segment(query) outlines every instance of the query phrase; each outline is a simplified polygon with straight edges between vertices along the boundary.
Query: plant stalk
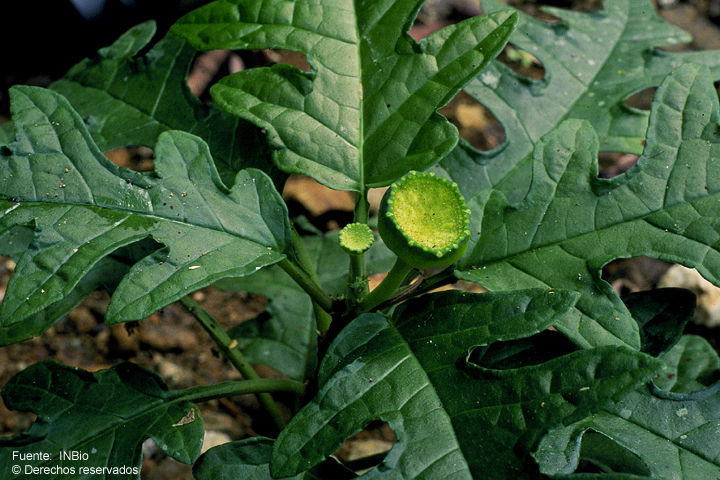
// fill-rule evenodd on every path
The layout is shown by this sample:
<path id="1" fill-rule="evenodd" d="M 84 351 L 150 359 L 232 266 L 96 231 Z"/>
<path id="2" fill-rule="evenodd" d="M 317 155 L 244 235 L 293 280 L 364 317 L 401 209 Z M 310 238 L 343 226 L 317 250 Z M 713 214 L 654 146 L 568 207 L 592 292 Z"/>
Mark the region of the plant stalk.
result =
<path id="1" fill-rule="evenodd" d="M 258 394 L 274 392 L 285 392 L 295 394 L 297 397 L 303 395 L 306 387 L 303 383 L 294 380 L 286 379 L 262 379 L 222 382 L 217 384 L 204 386 L 196 386 L 174 392 L 170 397 L 182 398 L 189 401 L 200 402 L 227 397 L 248 394 Z"/>
<path id="2" fill-rule="evenodd" d="M 349 287 L 350 300 L 354 302 L 357 301 L 368 293 L 368 281 L 366 272 L 365 253 L 355 255 L 350 255 Z M 366 197 L 366 193 L 364 190 L 356 193 L 356 202 L 353 222 L 367 224 L 369 216 L 369 203 Z"/>
<path id="3" fill-rule="evenodd" d="M 381 283 L 364 298 L 358 304 L 360 311 L 367 311 L 371 310 L 393 296 L 400 285 L 413 268 L 398 257 L 393 266 Z"/>
<path id="4" fill-rule="evenodd" d="M 349 254 L 350 260 L 349 278 L 350 284 L 349 292 L 351 297 L 351 301 L 355 301 L 367 295 L 369 291 L 367 276 L 365 270 L 365 263 L 364 254 Z"/>
<path id="5" fill-rule="evenodd" d="M 316 326 L 318 331 L 322 334 L 328 331 L 332 322 L 332 315 L 323 309 L 315 302 L 313 302 L 313 308 L 316 318 Z"/>
<path id="6" fill-rule="evenodd" d="M 311 278 L 317 282 L 317 274 L 314 268 L 313 263 L 306 249 L 302 238 L 296 229 L 292 224 L 291 228 L 293 243 L 293 248 L 299 265 Z"/>
<path id="7" fill-rule="evenodd" d="M 213 316 L 199 304 L 187 295 L 180 299 L 180 303 L 197 319 L 215 342 L 221 352 L 236 368 L 247 380 L 260 380 L 259 376 L 237 348 L 237 342 L 232 339 Z M 281 430 L 285 427 L 285 423 L 272 396 L 268 393 L 257 393 L 258 400 L 263 406 L 271 417 L 276 426 Z"/>
<path id="8" fill-rule="evenodd" d="M 315 283 L 319 285 L 319 280 L 311 259 L 305 247 L 301 237 L 293 225 L 292 230 L 293 243 L 294 249 L 299 266 L 304 270 Z M 327 331 L 332 321 L 332 316 L 320 306 L 317 301 L 313 300 L 313 308 L 316 318 L 317 328 L 321 334 Z"/>
<path id="9" fill-rule="evenodd" d="M 308 294 L 309 294 L 313 301 L 314 301 L 323 309 L 328 312 L 332 310 L 333 303 L 331 298 L 326 294 L 316 281 L 312 279 L 310 275 L 286 258 L 277 264 Z"/>
<path id="10" fill-rule="evenodd" d="M 367 224 L 369 216 L 369 203 L 366 197 L 366 193 L 364 190 L 356 193 L 356 201 L 354 215 L 354 222 Z"/>

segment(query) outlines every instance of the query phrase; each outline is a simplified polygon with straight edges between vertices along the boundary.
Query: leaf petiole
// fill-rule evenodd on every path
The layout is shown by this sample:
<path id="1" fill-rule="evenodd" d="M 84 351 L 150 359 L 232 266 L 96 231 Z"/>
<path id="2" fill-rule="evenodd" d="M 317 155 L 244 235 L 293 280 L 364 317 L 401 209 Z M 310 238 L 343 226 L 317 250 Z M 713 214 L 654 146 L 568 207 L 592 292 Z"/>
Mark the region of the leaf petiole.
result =
<path id="1" fill-rule="evenodd" d="M 316 284 L 319 283 L 317 274 L 303 241 L 293 223 L 291 227 L 293 242 L 293 246 L 297 261 L 299 265 L 309 276 Z M 315 314 L 317 325 L 317 329 L 321 332 L 327 331 L 332 321 L 332 317 L 317 301 L 313 299 L 313 309 Z"/>
<path id="2" fill-rule="evenodd" d="M 248 381 L 253 380 L 261 380 L 259 376 L 237 348 L 237 342 L 232 339 L 213 316 L 199 304 L 188 296 L 180 298 L 180 303 L 197 319 L 215 342 L 221 352 L 236 368 Z M 256 393 L 258 399 L 271 417 L 276 426 L 281 430 L 285 427 L 285 423 L 272 397 L 269 393 Z"/>
<path id="3" fill-rule="evenodd" d="M 176 397 L 187 401 L 200 402 L 221 398 L 239 395 L 252 394 L 268 394 L 271 392 L 282 392 L 291 393 L 301 397 L 305 391 L 306 386 L 302 383 L 295 380 L 274 378 L 270 379 L 261 378 L 248 380 L 222 382 L 217 384 L 204 386 L 196 386 L 181 390 L 176 391 L 169 395 L 169 398 Z"/>
<path id="4" fill-rule="evenodd" d="M 381 283 L 364 298 L 360 301 L 358 305 L 361 312 L 369 311 L 376 307 L 386 300 L 393 296 L 402 282 L 410 272 L 414 268 L 398 257 L 396 262 Z"/>
<path id="5" fill-rule="evenodd" d="M 278 266 L 282 268 L 322 309 L 328 312 L 332 310 L 333 302 L 329 295 L 326 293 L 310 275 L 286 258 L 279 262 Z"/>
<path id="6" fill-rule="evenodd" d="M 317 274 L 314 268 L 313 263 L 306 249 L 302 238 L 295 227 L 294 223 L 291 223 L 291 229 L 293 244 L 293 250 L 295 254 L 298 265 L 314 280 L 317 281 Z"/>
<path id="7" fill-rule="evenodd" d="M 349 284 L 348 286 L 351 299 L 356 301 L 368 293 L 368 281 L 366 272 L 365 253 L 354 254 L 350 254 L 350 270 L 348 280 Z M 369 204 L 366 198 L 365 192 L 357 192 L 356 197 L 356 203 L 354 215 L 354 222 L 357 223 L 367 224 L 369 213 Z"/>

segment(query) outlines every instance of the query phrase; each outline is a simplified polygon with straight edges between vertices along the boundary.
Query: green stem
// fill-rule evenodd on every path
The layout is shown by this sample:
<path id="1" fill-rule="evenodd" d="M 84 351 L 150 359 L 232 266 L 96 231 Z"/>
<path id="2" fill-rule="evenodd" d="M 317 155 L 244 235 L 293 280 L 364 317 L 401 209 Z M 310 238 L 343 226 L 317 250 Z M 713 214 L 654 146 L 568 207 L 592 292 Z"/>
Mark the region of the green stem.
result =
<path id="1" fill-rule="evenodd" d="M 314 282 L 319 285 L 317 273 L 315 269 L 301 237 L 293 225 L 292 230 L 293 243 L 294 249 L 299 266 L 303 269 Z M 332 320 L 331 315 L 324 310 L 314 299 L 313 301 L 313 309 L 316 317 L 318 330 L 322 333 L 328 330 Z"/>
<path id="2" fill-rule="evenodd" d="M 351 278 L 355 278 L 355 275 L 361 274 L 364 266 L 363 258 L 362 254 L 349 254 L 350 258 L 350 266 Z"/>
<path id="3" fill-rule="evenodd" d="M 395 263 L 387 275 L 380 284 L 363 299 L 359 303 L 360 311 L 367 311 L 371 310 L 386 300 L 392 297 L 402 282 L 413 268 L 398 257 Z"/>
<path id="4" fill-rule="evenodd" d="M 317 324 L 317 328 L 320 333 L 324 333 L 328 331 L 332 322 L 332 316 L 328 312 L 324 310 L 315 302 L 313 302 L 313 307 L 316 318 Z"/>
<path id="5" fill-rule="evenodd" d="M 297 231 L 294 225 L 292 225 L 291 232 L 292 232 L 293 246 L 297 259 L 298 263 L 314 281 L 318 281 L 317 275 L 312 262 L 301 237 Z"/>
<path id="6" fill-rule="evenodd" d="M 356 202 L 354 214 L 354 222 L 367 224 L 369 216 L 369 203 L 367 200 L 365 191 L 361 191 L 356 193 Z"/>
<path id="7" fill-rule="evenodd" d="M 349 278 L 350 286 L 349 292 L 351 297 L 350 300 L 354 302 L 366 295 L 368 292 L 368 281 L 366 272 L 365 253 L 355 255 L 350 255 L 350 274 Z M 361 191 L 356 194 L 356 202 L 354 216 L 354 223 L 360 223 L 367 224 L 369 216 L 369 204 L 367 200 L 365 191 Z"/>
<path id="8" fill-rule="evenodd" d="M 368 283 L 368 279 L 365 272 L 365 263 L 364 254 L 350 254 L 350 274 L 349 278 L 350 284 L 349 292 L 351 297 L 351 301 L 355 301 L 367 295 L 369 290 Z"/>
<path id="9" fill-rule="evenodd" d="M 170 395 L 170 399 L 181 398 L 188 401 L 199 402 L 207 401 L 219 398 L 248 394 L 257 394 L 273 392 L 284 392 L 291 393 L 297 396 L 303 395 L 306 387 L 303 383 L 294 380 L 286 379 L 261 379 L 222 382 L 217 384 L 204 386 L 196 386 L 174 392 Z"/>
<path id="10" fill-rule="evenodd" d="M 237 348 L 237 341 L 233 340 L 211 314 L 195 301 L 188 296 L 180 298 L 180 303 L 197 319 L 215 342 L 221 352 L 236 368 L 247 380 L 259 380 L 259 376 Z M 281 430 L 285 427 L 285 423 L 272 397 L 269 393 L 258 393 L 257 398 L 269 414 L 277 427 Z"/>
<path id="11" fill-rule="evenodd" d="M 332 310 L 332 300 L 323 290 L 316 281 L 311 278 L 304 270 L 298 267 L 286 258 L 277 264 L 308 294 L 323 310 L 327 311 Z"/>

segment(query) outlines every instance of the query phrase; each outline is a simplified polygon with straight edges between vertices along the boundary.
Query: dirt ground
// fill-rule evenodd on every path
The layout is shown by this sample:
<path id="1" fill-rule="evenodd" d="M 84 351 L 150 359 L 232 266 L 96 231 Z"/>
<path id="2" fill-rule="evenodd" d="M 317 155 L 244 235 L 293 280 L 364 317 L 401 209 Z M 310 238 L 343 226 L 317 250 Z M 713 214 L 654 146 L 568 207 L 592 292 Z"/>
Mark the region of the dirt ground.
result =
<path id="1" fill-rule="evenodd" d="M 121 361 L 128 360 L 158 372 L 172 389 L 241 378 L 231 366 L 218 355 L 206 333 L 179 305 L 173 304 L 137 324 L 108 326 L 103 323 L 103 315 L 108 303 L 108 294 L 98 291 L 40 337 L 0 349 L 0 385 L 4 385 L 12 376 L 33 363 L 48 358 L 89 370 L 106 368 Z M 261 434 L 273 435 L 271 423 L 252 396 L 202 403 L 201 408 L 207 431 L 212 432 L 208 441 L 216 443 Z M 333 192 L 305 178 L 293 177 L 285 190 L 285 197 L 292 200 L 294 213 L 313 216 L 317 224 L 326 229 L 342 227 L 351 217 L 352 197 L 343 192 Z M 302 55 L 268 51 L 264 52 L 215 52 L 199 57 L 189 82 L 193 91 L 202 98 L 207 98 L 207 87 L 220 77 L 230 72 L 272 61 L 287 61 L 307 68 Z M 720 48 L 720 30 L 715 22 L 720 19 L 720 1 L 706 0 L 681 2 L 663 1 L 662 15 L 669 21 L 691 31 L 696 39 L 691 48 Z M 462 136 L 481 149 L 489 149 L 500 144 L 504 138 L 503 129 L 487 110 L 465 94 L 461 94 L 443 111 L 458 127 Z M 225 292 L 207 287 L 193 296 L 228 328 L 262 312 L 267 302 L 262 296 Z M 604 277 L 621 293 L 653 288 L 670 265 L 647 258 L 614 261 L 604 269 Z M 447 23 L 480 13 L 475 0 L 428 0 L 426 8 L 421 12 L 414 34 L 421 37 Z M 388 449 L 395 437 L 386 425 L 378 424 L 346 443 L 339 453 L 346 460 Z M 143 479 L 191 479 L 191 468 L 166 457 L 148 442 L 144 447 Z M 112 152 L 109 156 L 115 162 L 139 170 L 152 169 L 152 152 L 145 148 L 131 148 Z M 34 419 L 32 414 L 8 411 L 0 400 L 0 436 L 18 433 L 28 429 Z M 633 165 L 633 156 L 605 155 L 600 158 L 604 176 L 613 176 Z M 542 65 L 534 61 L 524 66 L 511 60 L 512 52 L 506 51 L 501 58 L 528 76 L 539 78 L 543 75 Z M 552 5 L 592 11 L 601 7 L 598 0 L 563 1 L 554 0 Z M 15 266 L 8 258 L 0 258 L 0 300 Z M 690 326 L 691 332 L 703 335 L 718 347 L 718 331 L 699 326 Z M 538 15 L 536 2 L 510 0 L 512 4 Z M 652 92 L 645 92 L 634 99 L 638 107 L 647 106 Z M 29 81 L 14 74 L 3 78 L 5 85 Z M 256 366 L 263 376 L 275 375 L 266 367 Z M 47 83 L 54 79 L 50 74 L 43 80 L 35 83 Z"/>

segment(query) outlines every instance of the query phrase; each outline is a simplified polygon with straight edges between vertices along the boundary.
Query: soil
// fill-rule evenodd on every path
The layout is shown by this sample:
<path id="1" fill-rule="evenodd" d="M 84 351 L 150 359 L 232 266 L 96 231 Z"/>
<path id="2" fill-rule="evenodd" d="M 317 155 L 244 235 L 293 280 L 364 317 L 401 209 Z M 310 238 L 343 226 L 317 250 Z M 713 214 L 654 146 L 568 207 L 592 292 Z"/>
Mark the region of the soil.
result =
<path id="1" fill-rule="evenodd" d="M 172 389 L 241 378 L 233 368 L 218 355 L 206 333 L 180 305 L 174 304 L 135 324 L 107 326 L 102 322 L 109 295 L 97 291 L 66 317 L 39 337 L 0 349 L 0 385 L 34 362 L 50 358 L 92 371 L 109 367 L 122 361 L 132 361 L 159 373 Z M 207 429 L 226 441 L 257 435 L 274 435 L 272 424 L 252 395 L 204 403 L 200 407 Z M 284 191 L 294 214 L 305 214 L 322 230 L 337 228 L 350 221 L 352 209 L 352 195 L 327 189 L 306 178 L 292 177 Z M 191 88 L 199 97 L 207 99 L 207 87 L 228 73 L 272 61 L 289 62 L 307 70 L 305 56 L 281 51 L 259 52 L 213 52 L 199 57 L 189 81 Z M 466 94 L 462 93 L 442 110 L 458 127 L 463 137 L 482 150 L 494 148 L 504 140 L 503 129 L 488 110 Z M 662 16 L 692 32 L 697 38 L 691 48 L 720 48 L 720 32 L 715 23 L 720 15 L 720 0 L 687 2 L 663 1 Z M 195 293 L 194 297 L 228 328 L 261 313 L 267 303 L 263 297 L 244 293 L 229 293 L 210 287 Z M 653 288 L 669 265 L 649 258 L 612 261 L 602 273 L 618 292 L 625 293 Z M 420 37 L 448 23 L 479 13 L 476 0 L 428 0 L 413 33 Z M 142 479 L 192 479 L 191 468 L 166 457 L 148 442 L 142 473 Z M 356 451 L 387 449 L 395 439 L 387 425 L 378 423 L 345 444 L 338 454 L 341 458 L 354 459 Z M 134 147 L 115 151 L 107 155 L 116 163 L 138 170 L 152 169 L 152 150 Z M 0 399 L 0 436 L 19 433 L 29 428 L 35 418 L 32 414 L 8 411 Z M 615 176 L 634 164 L 634 156 L 605 155 L 600 158 L 603 176 Z M 57 70 L 23 77 L 17 69 L 3 76 L 4 85 L 29 82 L 47 84 L 58 76 Z M 523 66 L 511 60 L 512 52 L 506 51 L 501 58 L 524 75 L 540 79 L 544 74 L 541 63 L 534 61 Z M 591 11 L 600 8 L 599 0 L 555 1 L 553 5 Z M 0 257 L 0 300 L 15 266 L 11 260 Z M 718 331 L 692 325 L 691 331 L 705 336 L 718 348 Z M 532 13 L 551 18 L 539 12 L 536 1 L 518 0 L 510 3 Z M 635 107 L 647 108 L 652 92 L 646 92 L 633 99 Z M 262 376 L 278 375 L 261 364 L 257 369 Z"/>

